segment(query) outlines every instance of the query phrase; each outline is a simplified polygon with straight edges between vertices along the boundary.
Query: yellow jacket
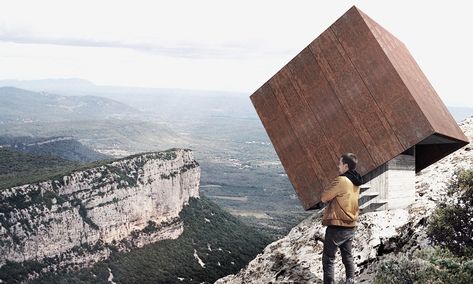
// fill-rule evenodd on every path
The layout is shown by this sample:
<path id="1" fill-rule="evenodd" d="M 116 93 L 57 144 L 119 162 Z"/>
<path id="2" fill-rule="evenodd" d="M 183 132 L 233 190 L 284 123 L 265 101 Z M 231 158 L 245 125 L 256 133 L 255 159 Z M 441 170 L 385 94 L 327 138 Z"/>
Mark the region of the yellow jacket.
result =
<path id="1" fill-rule="evenodd" d="M 332 181 L 330 187 L 324 190 L 321 194 L 320 200 L 325 203 L 329 202 L 324 211 L 322 222 L 324 226 L 332 225 L 348 227 L 356 227 L 359 213 L 358 200 L 359 198 L 360 186 L 354 184 L 347 176 L 340 175 Z"/>

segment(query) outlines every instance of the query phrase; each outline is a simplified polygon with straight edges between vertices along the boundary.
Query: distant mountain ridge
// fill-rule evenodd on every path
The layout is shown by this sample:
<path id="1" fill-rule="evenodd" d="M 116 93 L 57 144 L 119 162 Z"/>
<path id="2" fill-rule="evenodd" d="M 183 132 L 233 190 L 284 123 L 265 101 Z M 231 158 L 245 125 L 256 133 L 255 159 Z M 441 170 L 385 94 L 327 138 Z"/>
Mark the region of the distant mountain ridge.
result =
<path id="1" fill-rule="evenodd" d="M 136 116 L 139 111 L 125 104 L 110 99 L 91 96 L 64 96 L 42 92 L 35 92 L 13 87 L 0 87 L 0 124 L 17 122 L 30 123 L 40 121 L 62 121 L 85 120 L 116 118 L 123 118 L 129 116 Z"/>
<path id="2" fill-rule="evenodd" d="M 156 149 L 165 149 L 175 147 L 187 147 L 190 143 L 186 137 L 182 137 L 165 124 L 142 121 L 114 119 L 106 119 L 108 120 L 71 121 L 0 124 L 0 135 L 5 136 L 25 136 L 42 137 L 65 136 L 72 136 L 81 143 L 101 153 L 115 157 L 122 157 L 139 152 L 152 151 Z"/>
<path id="3" fill-rule="evenodd" d="M 90 81 L 78 78 L 58 78 L 54 79 L 24 80 L 0 80 L 0 87 L 14 87 L 39 92 L 47 92 L 58 93 L 66 95 L 72 95 L 76 96 L 81 95 L 79 92 L 86 93 L 100 91 L 104 93 L 119 93 L 123 92 L 130 93 L 143 93 L 154 94 L 158 93 L 179 94 L 192 94 L 198 96 L 207 95 L 216 95 L 221 94 L 237 96 L 243 95 L 241 93 L 220 91 L 216 90 L 196 90 L 190 89 L 168 88 L 138 87 L 97 85 Z"/>
<path id="4" fill-rule="evenodd" d="M 54 93 L 59 90 L 64 89 L 83 89 L 89 88 L 95 85 L 91 82 L 83 79 L 75 78 L 64 78 L 60 79 L 33 80 L 0 80 L 0 86 L 7 87 L 14 87 L 33 91 L 44 92 L 50 92 Z"/>
<path id="5" fill-rule="evenodd" d="M 222 109 L 221 114 L 228 116 L 244 116 L 256 118 L 256 113 L 253 108 L 249 99 L 249 94 L 210 90 L 194 90 L 163 88 L 154 88 L 111 86 L 106 86 L 96 85 L 90 81 L 78 78 L 62 78 L 60 79 L 22 80 L 0 80 L 0 86 L 10 86 L 38 92 L 43 92 L 56 93 L 68 96 L 81 96 L 86 95 L 97 96 L 117 100 L 144 111 L 156 111 L 164 114 L 164 118 L 169 117 L 173 113 L 168 113 L 165 109 L 179 104 L 180 100 L 185 99 L 193 102 L 188 104 L 195 107 L 203 111 L 212 111 L 222 106 L 221 101 L 224 97 L 233 108 Z M 451 112 L 457 122 L 459 122 L 473 114 L 473 108 L 469 107 L 448 106 L 449 111 Z M 185 112 L 180 112 L 179 115 L 193 110 L 192 108 L 186 109 Z M 163 103 L 157 105 L 155 102 Z M 218 111 L 214 114 L 220 115 Z M 133 94 L 133 99 L 129 94 Z"/>
<path id="6" fill-rule="evenodd" d="M 165 121 L 188 121 L 207 116 L 208 114 L 215 115 L 219 115 L 257 118 L 248 96 L 246 94 L 230 92 L 209 90 L 195 90 L 163 88 L 154 88 L 111 86 L 96 85 L 89 81 L 75 78 L 68 79 L 21 80 L 0 80 L 0 86 L 12 86 L 37 92 L 57 93 L 66 96 L 93 96 L 107 98 L 115 100 L 131 106 L 144 112 L 151 113 Z"/>
<path id="7" fill-rule="evenodd" d="M 0 87 L 0 136 L 27 136 L 38 137 L 61 136 L 72 136 L 81 143 L 106 155 L 121 157 L 134 153 L 174 147 L 190 147 L 189 140 L 176 132 L 173 128 L 158 119 L 151 118 L 142 112 L 125 104 L 111 99 L 94 96 L 67 96 L 29 91 L 12 87 Z M 94 158 L 92 154 L 85 157 L 65 157 L 69 159 L 88 161 L 100 159 L 104 157 Z M 176 109 L 171 109 L 168 113 L 180 113 Z M 146 105 L 160 105 L 157 101 Z M 128 92 L 126 96 L 133 95 Z"/>

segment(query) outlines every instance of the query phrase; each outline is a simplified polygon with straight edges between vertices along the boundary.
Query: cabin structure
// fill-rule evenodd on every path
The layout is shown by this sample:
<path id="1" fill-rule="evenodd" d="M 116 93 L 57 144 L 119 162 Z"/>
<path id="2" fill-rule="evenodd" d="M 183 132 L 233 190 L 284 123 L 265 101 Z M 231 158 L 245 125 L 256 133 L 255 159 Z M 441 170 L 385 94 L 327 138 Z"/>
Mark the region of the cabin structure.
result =
<path id="1" fill-rule="evenodd" d="M 362 186 L 361 209 L 385 209 L 406 207 L 414 201 L 415 191 L 414 178 L 416 173 L 467 144 L 468 140 L 455 121 L 403 43 L 357 8 L 353 6 L 249 97 L 305 210 L 320 208 L 320 193 L 338 175 L 337 166 L 341 154 L 345 152 L 355 153 L 359 159 L 357 170 L 364 178 L 366 185 Z"/>

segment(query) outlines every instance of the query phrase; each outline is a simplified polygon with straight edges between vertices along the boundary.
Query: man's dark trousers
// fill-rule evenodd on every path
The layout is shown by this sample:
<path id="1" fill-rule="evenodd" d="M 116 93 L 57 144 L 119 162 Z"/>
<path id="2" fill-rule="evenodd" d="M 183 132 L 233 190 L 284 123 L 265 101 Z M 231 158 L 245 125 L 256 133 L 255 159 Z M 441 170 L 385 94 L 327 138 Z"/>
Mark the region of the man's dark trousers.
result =
<path id="1" fill-rule="evenodd" d="M 336 253 L 338 246 L 340 249 L 343 263 L 345 267 L 347 281 L 352 280 L 353 282 L 355 269 L 353 261 L 352 250 L 352 243 L 355 232 L 355 227 L 329 226 L 326 229 L 322 259 L 324 275 L 324 283 L 328 283 L 330 284 L 335 283 L 334 274 L 334 267 L 333 267 Z"/>

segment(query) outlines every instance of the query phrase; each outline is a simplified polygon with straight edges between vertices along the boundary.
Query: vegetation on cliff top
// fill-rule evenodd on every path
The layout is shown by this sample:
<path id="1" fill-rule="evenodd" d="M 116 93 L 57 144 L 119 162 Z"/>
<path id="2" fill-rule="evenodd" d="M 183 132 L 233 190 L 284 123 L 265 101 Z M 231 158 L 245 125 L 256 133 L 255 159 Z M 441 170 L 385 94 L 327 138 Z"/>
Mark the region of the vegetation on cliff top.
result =
<path id="1" fill-rule="evenodd" d="M 58 136 L 54 137 L 8 136 L 0 136 L 0 144 L 5 148 L 9 148 L 16 151 L 35 155 L 52 156 L 58 157 L 66 160 L 79 162 L 82 163 L 87 163 L 111 158 L 111 157 L 98 152 L 84 145 L 77 140 L 71 137 Z"/>
<path id="2" fill-rule="evenodd" d="M 30 183 L 67 172 L 80 167 L 79 163 L 62 159 L 57 157 L 52 156 L 34 155 L 20 152 L 4 148 L 0 148 L 0 189 Z"/>
<path id="3" fill-rule="evenodd" d="M 137 154 L 118 159 L 110 159 L 93 162 L 85 164 L 81 164 L 77 162 L 66 160 L 53 156 L 34 155 L 26 153 L 22 153 L 11 149 L 0 148 L 0 189 L 49 180 L 60 179 L 64 176 L 72 174 L 73 172 L 82 171 L 102 166 L 107 166 L 115 168 L 109 164 L 114 162 L 128 160 L 141 156 L 152 156 L 156 159 L 167 160 L 172 160 L 176 158 L 176 148 L 167 149 L 163 151 L 142 153 Z"/>

